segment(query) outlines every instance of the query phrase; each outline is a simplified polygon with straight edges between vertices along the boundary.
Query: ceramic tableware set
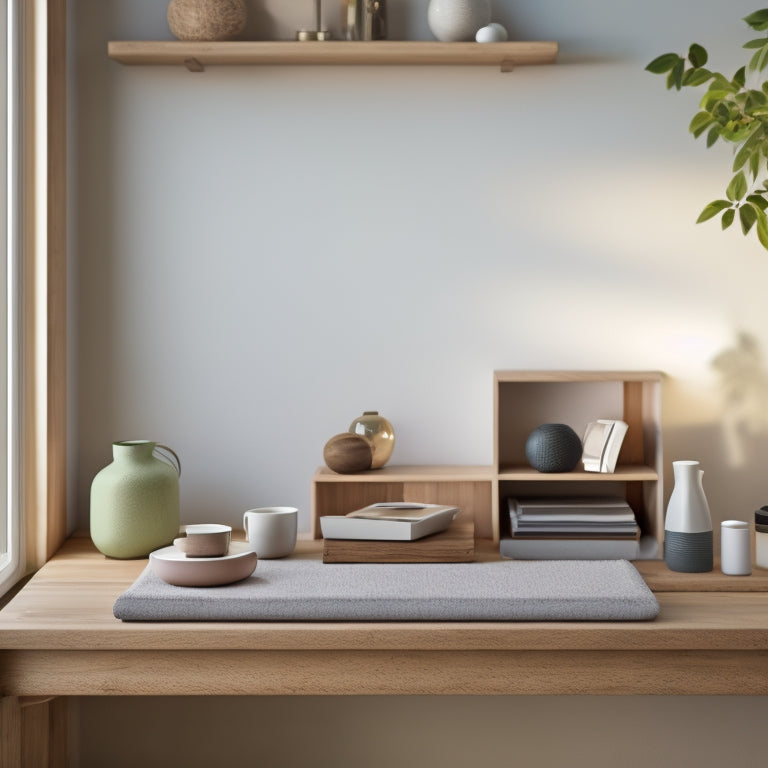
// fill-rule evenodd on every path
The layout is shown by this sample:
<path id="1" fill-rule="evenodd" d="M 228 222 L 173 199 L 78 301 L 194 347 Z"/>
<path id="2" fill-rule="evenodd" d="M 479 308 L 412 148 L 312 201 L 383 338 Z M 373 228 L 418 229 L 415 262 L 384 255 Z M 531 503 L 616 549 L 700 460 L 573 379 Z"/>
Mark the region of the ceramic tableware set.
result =
<path id="1" fill-rule="evenodd" d="M 246 533 L 247 542 L 232 542 L 230 526 L 211 523 L 184 526 L 180 531 L 185 535 L 176 537 L 180 530 L 179 478 L 181 473 L 181 461 L 174 450 L 149 439 L 113 442 L 113 461 L 96 474 L 91 487 L 91 536 L 96 547 L 108 557 L 123 559 L 149 557 L 152 570 L 162 580 L 178 586 L 214 586 L 236 582 L 252 575 L 258 559 L 285 557 L 295 549 L 297 530 L 297 509 L 292 507 L 262 507 L 245 511 L 243 523 Z"/>
<path id="2" fill-rule="evenodd" d="M 150 553 L 150 565 L 154 573 L 164 581 L 173 585 L 202 587 L 229 584 L 245 579 L 254 572 L 259 558 L 264 559 L 284 557 L 291 554 L 295 547 L 297 531 L 297 509 L 292 507 L 265 507 L 245 511 L 243 523 L 247 541 L 231 541 L 232 528 L 226 525 L 212 524 L 187 525 L 184 529 L 184 535 L 175 539 L 172 545 Z"/>

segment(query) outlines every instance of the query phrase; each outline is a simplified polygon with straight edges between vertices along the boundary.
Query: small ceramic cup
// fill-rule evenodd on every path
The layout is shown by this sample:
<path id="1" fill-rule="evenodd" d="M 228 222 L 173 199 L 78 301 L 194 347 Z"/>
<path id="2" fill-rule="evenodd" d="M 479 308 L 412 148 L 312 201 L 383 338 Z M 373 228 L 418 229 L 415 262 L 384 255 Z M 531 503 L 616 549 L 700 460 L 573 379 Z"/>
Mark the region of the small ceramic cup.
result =
<path id="1" fill-rule="evenodd" d="M 265 507 L 248 510 L 244 514 L 243 525 L 250 549 L 255 552 L 260 559 L 270 559 L 282 557 L 289 555 L 294 551 L 297 537 L 297 523 L 298 509 L 291 507 Z"/>
<path id="2" fill-rule="evenodd" d="M 189 557 L 214 557 L 226 555 L 229 549 L 232 530 L 230 526 L 217 524 L 196 524 L 185 526 L 185 536 L 177 538 L 173 542 L 175 546 Z"/>

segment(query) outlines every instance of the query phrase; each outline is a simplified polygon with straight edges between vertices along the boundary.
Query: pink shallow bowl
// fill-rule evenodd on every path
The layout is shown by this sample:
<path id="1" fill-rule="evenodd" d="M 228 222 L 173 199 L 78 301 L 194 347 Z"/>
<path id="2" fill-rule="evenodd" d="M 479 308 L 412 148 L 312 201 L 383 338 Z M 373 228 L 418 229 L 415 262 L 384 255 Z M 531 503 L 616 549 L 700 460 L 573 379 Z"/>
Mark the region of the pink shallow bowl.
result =
<path id="1" fill-rule="evenodd" d="M 229 554 L 220 557 L 200 558 L 189 558 L 175 546 L 166 547 L 151 553 L 149 559 L 151 569 L 162 580 L 172 585 L 196 587 L 217 586 L 233 583 L 244 579 L 251 575 L 256 568 L 257 554 L 250 550 L 247 543 L 239 542 L 232 542 L 229 549 Z"/>

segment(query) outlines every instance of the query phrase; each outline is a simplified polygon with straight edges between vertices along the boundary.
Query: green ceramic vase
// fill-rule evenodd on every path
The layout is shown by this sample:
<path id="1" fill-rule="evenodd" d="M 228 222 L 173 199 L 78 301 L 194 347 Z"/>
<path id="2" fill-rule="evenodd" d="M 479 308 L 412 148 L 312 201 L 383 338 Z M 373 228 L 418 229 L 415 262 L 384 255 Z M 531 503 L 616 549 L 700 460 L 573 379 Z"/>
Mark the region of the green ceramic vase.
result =
<path id="1" fill-rule="evenodd" d="M 101 470 L 94 478 L 91 488 L 90 519 L 91 537 L 98 550 L 110 557 L 124 559 L 145 557 L 152 551 L 170 544 L 178 534 L 180 523 L 179 481 L 180 465 L 177 455 L 169 447 L 142 440 L 113 443 L 113 462 Z M 177 462 L 175 467 L 154 454 L 157 449 L 169 452 Z"/>

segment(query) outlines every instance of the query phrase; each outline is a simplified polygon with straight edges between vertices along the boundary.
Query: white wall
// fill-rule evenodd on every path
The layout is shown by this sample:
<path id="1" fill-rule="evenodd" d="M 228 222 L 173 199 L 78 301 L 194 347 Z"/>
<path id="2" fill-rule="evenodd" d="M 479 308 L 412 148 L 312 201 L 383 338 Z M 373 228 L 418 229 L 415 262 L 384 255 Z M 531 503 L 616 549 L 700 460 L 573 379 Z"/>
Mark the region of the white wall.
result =
<path id="1" fill-rule="evenodd" d="M 731 170 L 728 150 L 706 148 L 686 134 L 699 94 L 673 94 L 642 68 L 656 55 L 698 41 L 711 49 L 714 66 L 731 74 L 742 62 L 740 45 L 752 36 L 740 19 L 756 7 L 751 1 L 494 0 L 495 15 L 519 39 L 557 39 L 562 47 L 558 64 L 502 74 L 492 68 L 214 68 L 197 75 L 180 68 L 124 67 L 106 59 L 107 39 L 167 38 L 164 0 L 71 0 L 74 24 L 72 256 L 76 401 L 74 413 L 77 524 L 87 528 L 90 479 L 110 458 L 111 441 L 145 436 L 174 446 L 183 461 L 182 498 L 184 522 L 214 520 L 237 523 L 244 508 L 284 503 L 300 507 L 307 528 L 310 478 L 322 459 L 323 444 L 365 409 L 377 409 L 393 421 L 398 435 L 392 463 L 491 463 L 493 370 L 503 368 L 659 369 L 666 372 L 664 427 L 667 470 L 675 458 L 701 458 L 715 521 L 748 515 L 768 499 L 763 465 L 768 453 L 762 402 L 767 387 L 760 361 L 752 365 L 745 409 L 752 432 L 724 407 L 723 380 L 711 362 L 746 332 L 762 351 L 767 337 L 764 303 L 768 256 L 754 240 L 693 223 L 704 204 L 722 195 Z M 254 2 L 251 35 L 286 36 L 312 16 L 312 2 Z M 390 2 L 391 27 L 401 36 L 427 38 L 426 0 Z M 90 708 L 84 734 L 109 707 Z M 723 429 L 735 418 L 730 444 Z"/>
<path id="2" fill-rule="evenodd" d="M 365 409 L 378 409 L 394 423 L 398 437 L 392 463 L 490 463 L 492 446 L 492 370 L 502 368 L 659 368 L 670 376 L 666 402 L 667 457 L 703 460 L 715 515 L 745 515 L 767 495 L 744 474 L 735 477 L 720 448 L 718 382 L 709 362 L 743 330 L 764 341 L 763 285 L 768 274 L 768 257 L 755 241 L 694 222 L 702 205 L 721 195 L 730 173 L 728 151 L 707 150 L 686 133 L 699 94 L 672 94 L 642 67 L 657 54 L 699 40 L 729 73 L 741 63 L 739 47 L 749 34 L 741 20 L 751 3 L 682 2 L 496 2 L 497 14 L 519 38 L 558 39 L 563 50 L 558 64 L 502 74 L 492 68 L 250 67 L 214 68 L 194 76 L 182 68 L 124 67 L 106 58 L 107 39 L 170 37 L 159 0 L 80 0 L 75 5 L 77 60 L 77 216 L 73 266 L 78 272 L 78 524 L 87 527 L 90 480 L 109 459 L 112 440 L 146 437 L 172 445 L 183 458 L 183 519 L 238 521 L 241 510 L 268 503 L 300 506 L 307 527 L 310 479 L 327 440 Z M 413 36 L 428 37 L 423 2 L 392 3 L 392 19 L 415 18 Z M 276 33 L 287 36 L 295 25 L 290 18 Z"/>

